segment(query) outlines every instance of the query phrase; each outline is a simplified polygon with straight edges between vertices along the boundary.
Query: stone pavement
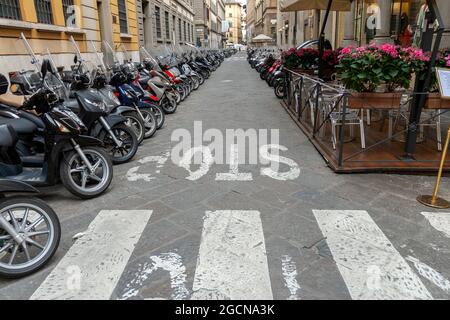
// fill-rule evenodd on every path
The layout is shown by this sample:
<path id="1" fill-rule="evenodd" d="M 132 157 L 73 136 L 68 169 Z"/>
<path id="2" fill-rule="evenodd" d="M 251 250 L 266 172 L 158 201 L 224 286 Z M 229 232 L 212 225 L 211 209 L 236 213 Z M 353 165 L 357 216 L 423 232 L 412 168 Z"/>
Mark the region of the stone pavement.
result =
<path id="1" fill-rule="evenodd" d="M 418 194 L 432 192 L 434 177 L 371 174 L 335 175 L 280 105 L 273 92 L 250 67 L 242 53 L 226 60 L 206 83 L 181 104 L 176 114 L 168 116 L 165 126 L 151 140 L 145 140 L 133 162 L 115 167 L 113 184 L 108 192 L 100 198 L 87 201 L 75 199 L 61 187 L 44 190 L 43 198 L 58 212 L 62 225 L 62 238 L 59 250 L 46 268 L 28 278 L 17 280 L 0 280 L 0 299 L 29 299 L 75 243 L 72 236 L 85 231 L 101 210 L 153 210 L 151 217 L 130 252 L 128 261 L 108 279 L 113 283 L 112 288 L 99 290 L 98 297 L 152 299 L 228 298 L 321 299 L 398 298 L 425 298 L 450 299 L 450 215 L 438 214 L 418 204 L 414 199 Z M 261 174 L 262 165 L 239 165 L 239 172 L 252 174 L 252 181 L 216 181 L 216 174 L 230 171 L 229 165 L 212 165 L 208 173 L 197 180 L 187 180 L 188 172 L 170 160 L 169 153 L 176 143 L 170 141 L 174 129 L 184 128 L 193 133 L 194 121 L 202 121 L 203 130 L 215 128 L 223 132 L 227 129 L 280 129 L 280 144 L 288 148 L 280 154 L 294 161 L 300 168 L 300 175 L 294 180 L 281 181 Z M 442 185 L 443 195 L 450 199 L 449 183 L 446 178 Z M 110 246 L 121 246 L 120 242 L 112 234 Z M 289 166 L 281 165 L 280 171 L 289 171 Z M 121 223 L 133 223 L 128 216 Z M 57 297 L 61 288 L 52 293 Z"/>

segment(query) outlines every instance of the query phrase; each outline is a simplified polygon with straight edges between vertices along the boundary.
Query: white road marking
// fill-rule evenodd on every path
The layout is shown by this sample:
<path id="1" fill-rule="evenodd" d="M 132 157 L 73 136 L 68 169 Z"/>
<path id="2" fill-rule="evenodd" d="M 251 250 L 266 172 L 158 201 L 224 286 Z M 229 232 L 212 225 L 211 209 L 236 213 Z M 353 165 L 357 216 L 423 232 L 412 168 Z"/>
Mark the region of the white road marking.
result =
<path id="1" fill-rule="evenodd" d="M 450 213 L 438 212 L 440 213 L 426 212 L 425 212 L 420 213 L 424 216 L 435 229 L 443 233 L 445 236 L 450 238 Z"/>
<path id="2" fill-rule="evenodd" d="M 298 283 L 296 278 L 298 274 L 296 266 L 294 261 L 292 261 L 292 257 L 288 255 L 284 255 L 283 257 L 282 255 L 282 272 L 285 282 L 286 287 L 289 289 L 291 295 L 288 298 L 288 300 L 298 300 L 299 298 L 297 295 L 297 291 L 301 289 L 300 285 Z"/>
<path id="3" fill-rule="evenodd" d="M 135 275 L 134 279 L 129 282 L 126 286 L 123 293 L 120 298 L 124 300 L 138 295 L 139 291 L 143 284 L 156 270 L 161 269 L 168 271 L 170 275 L 171 287 L 174 290 L 170 299 L 177 300 L 187 299 L 189 292 L 185 287 L 186 279 L 186 269 L 182 262 L 181 256 L 176 253 L 164 253 L 158 256 L 151 256 L 150 259 L 152 262 L 141 265 Z M 145 300 L 159 300 L 162 298 L 149 298 Z"/>
<path id="4" fill-rule="evenodd" d="M 426 264 L 413 257 L 409 256 L 405 260 L 411 261 L 414 265 L 419 274 L 428 280 L 447 293 L 450 293 L 450 281 L 447 279 L 437 271 L 432 268 Z"/>
<path id="5" fill-rule="evenodd" d="M 248 300 L 272 300 L 273 296 L 269 274 L 263 230 L 259 211 L 231 210 L 221 210 L 219 211 L 207 211 L 204 220 L 202 236 L 193 287 L 192 299 L 225 299 Z"/>
<path id="6" fill-rule="evenodd" d="M 268 144 L 266 145 L 262 145 L 259 149 L 260 155 L 264 160 L 270 161 L 271 165 L 269 168 L 261 168 L 260 171 L 261 175 L 264 175 L 280 181 L 293 180 L 297 179 L 300 174 L 300 169 L 297 163 L 293 160 L 279 155 L 277 150 L 286 151 L 289 149 L 283 145 L 273 144 Z M 289 171 L 285 172 L 279 172 L 279 163 L 284 163 L 290 167 Z M 275 152 L 269 152 L 269 150 L 273 150 L 274 148 Z"/>
<path id="7" fill-rule="evenodd" d="M 217 173 L 215 180 L 218 181 L 253 181 L 252 173 L 240 173 L 238 168 L 239 164 L 239 153 L 237 144 L 230 144 L 230 156 L 229 163 L 230 169 L 228 173 Z"/>
<path id="8" fill-rule="evenodd" d="M 76 241 L 51 273 L 35 292 L 30 299 L 35 300 L 67 299 L 86 300 L 102 300 L 109 299 L 138 241 L 152 214 L 152 210 L 102 210 L 92 222 L 82 238 Z"/>
<path id="9" fill-rule="evenodd" d="M 432 299 L 431 295 L 421 281 L 372 219 L 366 211 L 344 210 L 312 210 L 331 250 L 334 259 L 353 299 Z"/>
<path id="10" fill-rule="evenodd" d="M 186 152 L 181 160 L 177 165 L 185 169 L 189 172 L 189 176 L 186 177 L 187 180 L 195 181 L 207 174 L 211 166 L 215 162 L 211 152 L 210 148 L 206 146 L 202 146 L 196 147 L 191 148 Z M 192 159 L 199 151 L 202 155 L 202 161 L 197 171 L 191 171 L 190 168 L 192 163 Z"/>
<path id="11" fill-rule="evenodd" d="M 138 171 L 140 168 L 140 166 L 136 166 L 129 169 L 126 175 L 128 181 L 132 182 L 140 180 L 144 180 L 144 181 L 148 182 L 156 178 L 154 177 L 152 177 L 152 175 L 148 173 L 138 173 Z"/>

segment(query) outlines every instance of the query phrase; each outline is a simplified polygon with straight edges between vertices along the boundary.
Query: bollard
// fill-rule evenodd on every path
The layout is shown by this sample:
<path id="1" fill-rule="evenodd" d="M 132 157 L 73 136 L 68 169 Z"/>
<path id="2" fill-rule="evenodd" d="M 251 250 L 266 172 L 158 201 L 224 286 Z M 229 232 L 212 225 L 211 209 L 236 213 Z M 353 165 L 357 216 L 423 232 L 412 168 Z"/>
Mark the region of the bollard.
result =
<path id="1" fill-rule="evenodd" d="M 450 203 L 446 200 L 442 198 L 438 197 L 438 193 L 439 187 L 441 181 L 443 169 L 447 153 L 450 140 L 450 128 L 449 126 L 447 133 L 446 141 L 444 147 L 442 154 L 441 159 L 440 165 L 436 182 L 433 195 L 432 196 L 428 195 L 422 195 L 417 197 L 417 201 L 427 206 L 434 208 L 441 209 L 445 209 L 450 207 Z"/>

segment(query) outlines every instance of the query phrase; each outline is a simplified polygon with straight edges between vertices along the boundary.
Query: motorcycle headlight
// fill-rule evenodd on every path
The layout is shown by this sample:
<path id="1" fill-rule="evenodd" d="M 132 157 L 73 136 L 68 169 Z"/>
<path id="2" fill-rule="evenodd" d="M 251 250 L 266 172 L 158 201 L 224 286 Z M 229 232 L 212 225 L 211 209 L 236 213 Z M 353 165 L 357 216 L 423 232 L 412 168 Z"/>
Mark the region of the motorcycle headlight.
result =
<path id="1" fill-rule="evenodd" d="M 65 133 L 70 133 L 70 130 L 65 126 L 63 124 L 56 120 L 54 120 L 56 124 L 57 125 L 60 132 Z"/>
<path id="2" fill-rule="evenodd" d="M 115 104 L 120 104 L 120 102 L 118 98 L 116 96 L 112 91 L 108 91 L 108 97 L 112 102 L 113 100 Z"/>

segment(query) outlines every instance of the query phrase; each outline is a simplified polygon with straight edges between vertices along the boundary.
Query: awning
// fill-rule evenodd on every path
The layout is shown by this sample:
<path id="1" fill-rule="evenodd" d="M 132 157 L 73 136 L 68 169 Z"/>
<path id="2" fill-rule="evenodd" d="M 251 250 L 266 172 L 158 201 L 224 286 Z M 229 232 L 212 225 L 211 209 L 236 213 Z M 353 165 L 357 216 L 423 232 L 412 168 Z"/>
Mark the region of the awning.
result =
<path id="1" fill-rule="evenodd" d="M 273 40 L 272 38 L 264 34 L 260 34 L 258 35 L 251 40 L 255 41 L 269 41 Z"/>
<path id="2" fill-rule="evenodd" d="M 327 10 L 328 6 L 329 0 L 280 0 L 280 11 L 284 12 L 291 11 L 320 10 Z M 351 11 L 351 0 L 332 0 L 331 11 Z"/>

